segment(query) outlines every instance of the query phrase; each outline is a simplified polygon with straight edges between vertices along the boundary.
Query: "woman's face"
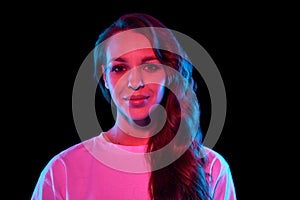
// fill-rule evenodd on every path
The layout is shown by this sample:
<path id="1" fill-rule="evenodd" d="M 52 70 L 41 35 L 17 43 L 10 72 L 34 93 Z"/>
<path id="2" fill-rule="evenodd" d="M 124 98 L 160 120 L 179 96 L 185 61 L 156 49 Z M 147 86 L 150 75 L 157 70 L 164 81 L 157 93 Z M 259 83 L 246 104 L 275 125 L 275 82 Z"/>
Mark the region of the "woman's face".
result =
<path id="1" fill-rule="evenodd" d="M 166 80 L 166 73 L 164 68 L 156 57 L 147 38 L 144 35 L 131 31 L 123 37 L 119 37 L 112 40 L 107 43 L 107 49 L 106 53 L 107 61 L 106 66 L 102 66 L 104 71 L 103 76 L 105 82 L 105 86 L 109 89 L 113 100 L 117 107 L 118 112 L 134 120 L 142 120 L 148 117 L 152 107 L 160 103 L 162 99 L 164 91 L 164 87 Z"/>

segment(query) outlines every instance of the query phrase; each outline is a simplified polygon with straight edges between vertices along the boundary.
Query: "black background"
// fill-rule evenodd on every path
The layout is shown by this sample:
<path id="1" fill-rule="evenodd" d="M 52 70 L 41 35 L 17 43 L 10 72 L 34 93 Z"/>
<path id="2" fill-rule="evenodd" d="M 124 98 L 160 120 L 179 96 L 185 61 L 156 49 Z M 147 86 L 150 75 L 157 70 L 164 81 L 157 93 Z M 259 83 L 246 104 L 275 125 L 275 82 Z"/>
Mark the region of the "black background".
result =
<path id="1" fill-rule="evenodd" d="M 130 12 L 144 12 L 152 15 L 160 20 L 171 29 L 184 33 L 197 41 L 209 54 L 217 66 L 223 79 L 227 96 L 227 115 L 222 133 L 214 149 L 225 157 L 230 165 L 236 188 L 238 199 L 246 199 L 256 194 L 249 191 L 249 179 L 257 166 L 251 162 L 251 157 L 247 152 L 247 145 L 254 132 L 252 116 L 256 116 L 254 106 L 258 101 L 253 94 L 257 83 L 260 79 L 258 75 L 255 60 L 260 56 L 256 48 L 263 25 L 261 19 L 254 18 L 264 11 L 256 7 L 241 6 L 238 10 L 231 5 L 208 5 L 183 2 L 179 3 L 167 2 L 165 6 L 160 3 L 150 2 L 121 2 L 112 1 L 105 4 L 95 4 L 81 3 L 65 5 L 44 4 L 24 5 L 17 4 L 18 9 L 13 10 L 13 14 L 4 16 L 5 26 L 2 32 L 4 42 L 8 42 L 8 46 L 3 46 L 6 50 L 3 58 L 7 60 L 9 72 L 2 74 L 10 79 L 6 84 L 10 86 L 5 100 L 14 105 L 9 107 L 10 111 L 6 116 L 12 123 L 8 123 L 10 139 L 5 140 L 11 145 L 7 168 L 12 171 L 9 176 L 8 187 L 13 191 L 10 199 L 29 199 L 32 193 L 40 173 L 51 158 L 59 152 L 80 141 L 74 125 L 72 113 L 72 90 L 77 71 L 85 58 L 93 48 L 99 33 L 121 15 Z M 209 103 L 205 99 L 203 105 L 203 112 L 205 116 L 203 120 L 204 130 L 208 122 L 208 110 L 204 105 Z"/>

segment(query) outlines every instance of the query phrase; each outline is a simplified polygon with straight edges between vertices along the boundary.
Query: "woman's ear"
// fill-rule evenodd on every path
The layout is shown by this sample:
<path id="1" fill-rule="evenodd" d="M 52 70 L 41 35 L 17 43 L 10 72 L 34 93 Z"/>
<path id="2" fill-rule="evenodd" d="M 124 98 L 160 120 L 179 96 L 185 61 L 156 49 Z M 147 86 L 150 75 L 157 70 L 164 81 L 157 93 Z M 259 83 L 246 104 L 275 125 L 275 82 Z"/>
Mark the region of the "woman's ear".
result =
<path id="1" fill-rule="evenodd" d="M 105 70 L 105 66 L 103 65 L 101 65 L 102 70 L 102 74 L 105 85 L 105 86 L 108 90 L 108 86 L 106 78 Z"/>

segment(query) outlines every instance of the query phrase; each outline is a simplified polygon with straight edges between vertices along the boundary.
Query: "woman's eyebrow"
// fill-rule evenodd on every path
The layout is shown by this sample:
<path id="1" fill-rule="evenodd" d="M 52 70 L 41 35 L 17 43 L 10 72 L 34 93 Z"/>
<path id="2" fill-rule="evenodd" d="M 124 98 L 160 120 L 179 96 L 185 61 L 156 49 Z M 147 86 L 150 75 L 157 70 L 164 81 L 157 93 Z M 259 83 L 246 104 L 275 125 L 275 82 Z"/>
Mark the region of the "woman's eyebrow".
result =
<path id="1" fill-rule="evenodd" d="M 115 61 L 122 62 L 126 62 L 126 60 L 121 57 L 116 57 L 118 58 L 112 58 L 108 61 L 111 62 Z"/>
<path id="2" fill-rule="evenodd" d="M 142 59 L 142 63 L 143 63 L 154 60 L 158 60 L 157 57 L 153 56 L 147 56 Z"/>
<path id="3" fill-rule="evenodd" d="M 146 57 L 142 58 L 141 62 L 143 63 L 154 60 L 158 60 L 157 57 L 153 56 L 144 56 Z M 118 58 L 112 58 L 108 61 L 111 62 L 115 61 L 122 62 L 126 62 L 126 59 L 125 59 L 121 57 L 116 57 Z"/>

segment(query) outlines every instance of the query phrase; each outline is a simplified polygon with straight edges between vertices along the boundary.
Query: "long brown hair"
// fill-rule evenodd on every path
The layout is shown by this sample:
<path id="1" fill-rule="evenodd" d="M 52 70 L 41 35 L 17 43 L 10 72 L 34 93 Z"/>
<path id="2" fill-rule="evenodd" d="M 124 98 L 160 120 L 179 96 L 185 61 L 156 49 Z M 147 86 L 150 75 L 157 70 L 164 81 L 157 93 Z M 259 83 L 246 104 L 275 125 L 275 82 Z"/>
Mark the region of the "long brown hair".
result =
<path id="1" fill-rule="evenodd" d="M 149 184 L 149 191 L 151 199 L 157 200 L 158 199 L 182 199 L 201 200 L 210 199 L 208 183 L 206 181 L 206 175 L 203 169 L 205 164 L 205 159 L 202 147 L 202 135 L 199 123 L 199 117 L 200 113 L 199 104 L 195 92 L 196 88 L 193 80 L 192 73 L 193 66 L 189 61 L 186 55 L 171 31 L 164 31 L 157 33 L 155 29 L 151 29 L 145 33 L 154 47 L 155 53 L 162 64 L 171 67 L 179 73 L 180 77 L 171 71 L 167 71 L 167 79 L 168 85 L 161 104 L 165 107 L 167 118 L 165 125 L 160 131 L 149 139 L 147 151 L 152 152 L 163 148 L 173 140 L 180 130 L 185 135 L 176 140 L 174 145 L 169 151 L 165 151 L 157 156 L 149 158 L 150 166 L 154 169 L 151 173 Z M 109 92 L 104 86 L 102 77 L 98 77 L 100 67 L 105 61 L 105 47 L 100 45 L 104 41 L 117 33 L 128 30 L 146 27 L 159 27 L 168 30 L 167 27 L 155 18 L 149 15 L 141 13 L 130 13 L 122 16 L 103 32 L 99 35 L 94 52 L 95 70 L 95 74 L 99 81 L 99 85 L 105 98 L 110 102 L 110 96 Z M 158 168 L 159 163 L 168 156 L 179 156 L 180 157 L 166 167 Z M 172 52 L 167 50 L 172 48 Z M 195 129 L 195 133 L 190 132 Z M 175 51 L 181 54 L 173 53 Z"/>

